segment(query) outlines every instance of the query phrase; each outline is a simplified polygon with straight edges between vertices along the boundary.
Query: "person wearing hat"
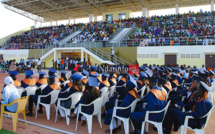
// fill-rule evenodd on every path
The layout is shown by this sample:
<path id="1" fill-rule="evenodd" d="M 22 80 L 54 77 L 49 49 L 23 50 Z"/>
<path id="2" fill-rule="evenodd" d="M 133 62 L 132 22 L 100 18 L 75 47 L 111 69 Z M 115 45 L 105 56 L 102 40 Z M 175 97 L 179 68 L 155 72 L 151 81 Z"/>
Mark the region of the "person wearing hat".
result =
<path id="1" fill-rule="evenodd" d="M 134 125 L 135 129 L 134 134 L 139 133 L 141 129 L 142 123 L 145 119 L 146 110 L 147 111 L 157 111 L 161 110 L 165 107 L 167 103 L 166 98 L 167 93 L 165 89 L 162 88 L 162 84 L 166 81 L 162 77 L 154 75 L 152 75 L 154 76 L 149 78 L 149 83 L 150 87 L 154 87 L 149 89 L 151 89 L 144 99 L 143 100 L 144 103 L 146 101 L 148 105 L 147 104 L 147 108 L 142 108 L 143 104 L 143 102 L 140 108 L 138 105 L 135 111 L 136 112 L 130 113 L 130 117 Z M 163 115 L 163 113 L 159 113 L 161 114 L 153 114 L 148 118 L 151 120 L 158 122 L 162 121 Z"/>
<path id="2" fill-rule="evenodd" d="M 140 96 L 141 92 L 139 92 L 140 89 L 147 84 L 148 84 L 148 75 L 145 73 L 141 72 L 139 73 L 140 75 L 139 79 L 138 77 L 137 86 L 137 90 Z M 146 94 L 146 90 L 145 93 L 143 94 Z"/>
<path id="3" fill-rule="evenodd" d="M 89 70 L 89 76 L 94 75 L 92 74 L 96 74 L 96 68 L 94 66 L 90 65 Z"/>
<path id="4" fill-rule="evenodd" d="M 34 86 L 36 84 L 37 80 L 31 77 L 33 75 L 33 71 L 31 70 L 26 70 L 25 72 L 26 78 L 25 79 L 21 81 L 21 87 L 26 88 L 29 86 Z M 22 97 L 27 95 L 26 91 L 24 91 L 21 96 L 22 96 Z"/>
<path id="5" fill-rule="evenodd" d="M 83 77 L 81 80 L 82 84 L 85 86 L 86 85 L 88 80 L 89 72 L 84 69 L 83 69 L 82 73 Z"/>
<path id="6" fill-rule="evenodd" d="M 20 87 L 21 86 L 21 82 L 17 80 L 16 75 L 19 73 L 16 71 L 9 71 L 9 74 L 11 78 L 12 78 L 14 82 L 14 86 L 16 87 Z"/>
<path id="7" fill-rule="evenodd" d="M 78 111 L 78 108 L 79 104 L 89 104 L 102 95 L 100 93 L 98 89 L 98 86 L 99 88 L 97 77 L 89 77 L 85 89 L 83 93 L 83 95 L 80 100 L 75 106 L 76 106 L 76 108 L 74 112 L 71 116 L 67 116 L 70 118 L 75 118 Z M 92 114 L 94 111 L 94 106 L 92 105 L 87 107 L 82 107 L 82 112 L 89 114 Z M 82 125 L 83 127 L 86 123 L 86 121 L 83 121 Z M 82 120 L 86 120 L 85 119 L 82 115 Z"/>
<path id="8" fill-rule="evenodd" d="M 74 74 L 69 78 L 74 81 L 73 82 L 73 83 L 71 87 L 67 87 L 70 88 L 68 92 L 60 93 L 59 92 L 58 98 L 66 98 L 73 94 L 73 93 L 78 92 L 82 92 L 86 89 L 85 88 L 82 83 L 81 81 L 83 77 L 83 75 L 76 73 Z M 63 101 L 61 104 L 63 107 L 68 108 L 70 107 L 71 103 L 70 101 L 72 100 L 65 100 L 67 101 Z M 63 110 L 59 109 L 60 111 L 61 117 L 65 117 L 65 112 Z M 55 104 L 57 105 L 58 99 Z"/>
<path id="9" fill-rule="evenodd" d="M 39 79 L 36 84 L 36 86 L 40 87 L 40 86 L 48 83 L 47 79 L 43 76 L 47 74 L 44 72 L 39 72 Z"/>
<path id="10" fill-rule="evenodd" d="M 168 72 L 164 70 L 159 70 L 158 73 L 161 78 L 163 78 L 163 81 L 162 86 L 167 92 L 167 93 L 171 91 L 172 91 L 172 87 L 170 82 L 169 81 L 169 76 L 167 74 Z"/>
<path id="11" fill-rule="evenodd" d="M 71 75 L 77 72 L 76 70 L 71 70 Z"/>
<path id="12" fill-rule="evenodd" d="M 213 82 L 214 74 L 215 73 L 211 70 L 209 71 L 209 75 L 210 79 L 209 77 L 210 85 L 209 86 L 211 87 Z"/>
<path id="13" fill-rule="evenodd" d="M 114 73 L 110 73 L 109 79 L 110 87 L 115 86 L 117 84 L 116 77 L 117 79 L 117 75 Z"/>
<path id="14" fill-rule="evenodd" d="M 9 76 L 7 76 L 4 80 L 4 85 L 5 83 L 3 90 L 2 98 L 1 100 L 1 104 L 9 104 L 15 100 L 19 98 L 20 98 L 20 96 L 17 89 L 14 85 L 14 80 Z M 18 111 L 17 110 L 18 104 L 16 103 L 10 106 L 6 106 L 5 108 L 5 111 L 14 112 Z"/>
<path id="15" fill-rule="evenodd" d="M 129 75 L 129 79 L 126 83 L 126 95 L 123 99 L 119 106 L 120 107 L 126 107 L 130 105 L 135 99 L 139 98 L 139 95 L 137 91 L 137 84 L 135 80 L 134 80 L 132 76 Z M 113 109 L 113 108 L 108 110 L 106 115 L 105 118 L 104 124 L 109 125 L 110 125 L 112 119 Z M 131 111 L 130 109 L 125 109 L 127 110 L 119 110 L 117 111 L 117 115 L 121 117 L 128 118 Z M 111 131 L 114 133 L 115 133 L 122 128 L 120 127 L 122 126 L 120 126 L 116 128 L 116 121 L 117 120 L 113 119 L 113 126 L 109 126 L 110 129 L 108 130 L 106 130 L 106 132 Z"/>
<path id="16" fill-rule="evenodd" d="M 102 80 L 99 86 L 99 90 L 100 90 L 104 87 L 108 87 L 109 89 L 110 85 L 110 82 L 109 84 L 108 77 L 111 75 L 109 74 L 102 74 Z"/>
<path id="17" fill-rule="evenodd" d="M 65 71 L 61 71 L 61 79 L 60 77 L 61 88 L 65 87 L 64 86 L 63 83 L 68 80 L 66 76 L 67 72 Z"/>
<path id="18" fill-rule="evenodd" d="M 180 111 L 178 108 L 169 108 L 167 113 L 163 124 L 164 126 L 164 134 L 170 134 L 171 132 L 173 123 L 180 124 L 178 125 L 183 125 L 185 120 L 186 116 L 191 116 L 195 118 L 189 120 L 188 122 L 188 126 L 194 129 L 197 128 L 202 128 L 203 125 L 205 125 L 207 117 L 201 118 L 203 116 L 207 114 L 212 107 L 213 105 L 211 101 L 209 100 L 208 96 L 208 92 L 212 91 L 211 90 L 204 82 L 200 81 L 200 83 L 197 89 L 193 94 L 193 95 L 196 100 L 196 104 L 194 106 L 193 104 L 192 110 L 185 112 Z"/>
<path id="19" fill-rule="evenodd" d="M 55 82 L 59 82 L 59 77 L 58 79 L 55 75 L 56 71 L 54 68 L 50 68 L 48 73 L 49 77 L 54 76 L 55 76 Z"/>
<path id="20" fill-rule="evenodd" d="M 59 90 L 62 88 L 56 83 L 55 82 L 55 77 L 57 76 L 51 76 L 47 78 L 49 79 L 48 84 L 42 91 L 43 92 L 34 95 L 30 95 L 29 98 L 29 103 L 28 108 L 29 112 L 25 115 L 28 116 L 33 116 L 32 110 L 33 106 L 33 104 L 34 102 L 36 106 L 37 104 L 37 100 L 39 95 L 47 95 L 54 90 Z M 51 98 L 50 94 L 48 97 L 45 97 L 41 98 L 41 102 L 44 103 L 48 103 L 46 104 L 50 103 L 51 99 Z M 38 106 L 41 108 L 37 111 L 40 113 L 43 113 L 42 109 L 42 105 Z"/>

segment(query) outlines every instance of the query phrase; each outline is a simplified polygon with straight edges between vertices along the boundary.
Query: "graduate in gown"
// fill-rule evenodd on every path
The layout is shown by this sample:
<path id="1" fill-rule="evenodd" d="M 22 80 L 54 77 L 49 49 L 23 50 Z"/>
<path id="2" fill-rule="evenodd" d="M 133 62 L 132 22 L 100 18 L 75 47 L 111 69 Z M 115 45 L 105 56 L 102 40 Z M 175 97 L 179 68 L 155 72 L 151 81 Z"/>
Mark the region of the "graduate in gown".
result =
<path id="1" fill-rule="evenodd" d="M 81 80 L 82 83 L 85 87 L 88 81 L 89 72 L 84 69 L 83 69 L 82 73 L 83 77 Z"/>
<path id="2" fill-rule="evenodd" d="M 150 87 L 154 87 L 149 89 L 151 89 L 148 94 L 147 94 L 145 99 L 147 103 L 147 108 L 136 108 L 135 112 L 131 113 L 130 116 L 131 119 L 134 125 L 135 129 L 136 130 L 132 133 L 135 134 L 139 134 L 141 130 L 142 123 L 145 119 L 146 110 L 147 111 L 157 111 L 161 110 L 165 107 L 167 102 L 166 101 L 166 97 L 167 93 L 165 89 L 162 86 L 163 83 L 165 83 L 165 81 L 166 80 L 159 76 L 160 77 L 153 77 L 149 79 L 150 84 L 149 82 Z M 162 120 L 164 115 L 164 112 L 157 114 L 150 114 L 149 119 L 158 122 Z M 156 76 L 155 74 L 154 76 Z"/>
<path id="3" fill-rule="evenodd" d="M 21 86 L 21 82 L 17 80 L 16 75 L 19 73 L 16 71 L 9 71 L 9 74 L 11 78 L 12 78 L 14 82 L 14 86 L 16 87 L 20 87 Z"/>
<path id="4" fill-rule="evenodd" d="M 119 106 L 120 107 L 126 107 L 130 105 L 135 99 L 139 98 L 139 95 L 137 91 L 137 84 L 133 77 L 131 76 L 129 76 L 129 80 L 126 83 L 126 91 L 127 91 L 126 95 L 123 99 Z M 113 108 L 108 110 L 105 118 L 104 124 L 109 125 L 110 129 L 105 132 L 113 131 L 115 133 L 122 128 L 120 127 L 122 126 L 116 127 L 116 122 L 114 118 L 113 121 L 113 126 L 110 126 L 111 120 L 112 120 Z M 117 110 L 116 112 L 117 116 L 124 117 L 124 118 L 128 118 L 131 110 L 129 107 L 129 109 L 123 110 Z"/>
<path id="5" fill-rule="evenodd" d="M 76 118 L 76 115 L 78 111 L 78 108 L 79 104 L 89 104 L 102 95 L 100 94 L 99 90 L 98 86 L 99 88 L 97 77 L 91 77 L 93 76 L 89 77 L 88 76 L 88 81 L 86 85 L 85 90 L 83 93 L 83 95 L 79 102 L 76 104 L 76 108 L 74 112 L 69 118 Z M 88 114 L 92 114 L 94 111 L 94 106 L 92 105 L 86 107 L 82 107 L 81 111 Z M 86 123 L 84 115 L 83 117 L 82 115 L 81 119 L 84 120 L 82 124 L 83 127 Z"/>
<path id="6" fill-rule="evenodd" d="M 137 90 L 139 94 L 140 96 L 141 94 L 140 89 L 143 89 L 141 88 L 147 84 L 148 86 L 148 75 L 145 73 L 141 72 L 139 73 L 140 75 L 137 82 Z M 147 90 L 146 92 L 146 89 L 144 94 L 146 94 Z"/>
<path id="7" fill-rule="evenodd" d="M 206 117 L 201 119 L 200 118 L 208 113 L 210 109 L 211 109 L 213 105 L 211 101 L 209 100 L 208 96 L 208 92 L 212 91 L 211 90 L 207 85 L 207 84 L 202 81 L 200 81 L 200 83 L 197 89 L 193 94 L 195 97 L 193 98 L 196 98 L 196 104 L 193 106 L 191 111 L 185 112 L 180 111 L 178 108 L 169 108 L 164 121 L 164 134 L 170 134 L 172 129 L 172 124 L 175 123 L 179 124 L 180 125 L 184 124 L 184 123 L 186 116 L 191 116 L 195 118 L 188 121 L 188 126 L 194 129 L 195 128 L 196 128 L 200 129 L 206 122 Z"/>
<path id="8" fill-rule="evenodd" d="M 55 76 L 55 81 L 56 83 L 59 82 L 59 77 L 58 79 L 55 75 L 56 71 L 54 68 L 49 68 L 49 72 L 48 73 L 49 77 L 54 76 Z"/>
<path id="9" fill-rule="evenodd" d="M 117 83 L 116 78 L 117 80 L 117 75 L 114 73 L 110 73 L 109 79 L 110 87 L 115 86 L 116 86 Z"/>
<path id="10" fill-rule="evenodd" d="M 29 86 L 34 86 L 36 84 L 37 80 L 31 77 L 33 75 L 33 71 L 31 70 L 26 70 L 25 72 L 26 78 L 25 79 L 21 81 L 21 87 L 26 88 Z M 22 96 L 22 97 L 27 95 L 26 91 L 24 91 L 21 96 Z"/>
<path id="11" fill-rule="evenodd" d="M 45 77 L 43 76 L 47 74 L 44 72 L 38 72 L 39 74 L 39 79 L 36 84 L 36 86 L 40 87 L 40 86 L 48 83 L 47 77 L 46 79 Z"/>
<path id="12" fill-rule="evenodd" d="M 65 71 L 61 71 L 61 79 L 60 77 L 61 88 L 63 88 L 63 85 L 62 84 L 66 81 L 68 80 L 66 76 L 67 72 Z"/>
<path id="13" fill-rule="evenodd" d="M 67 98 L 74 93 L 78 92 L 82 92 L 86 89 L 85 88 L 82 83 L 81 80 L 83 77 L 83 75 L 77 73 L 73 73 L 75 74 L 71 75 L 70 79 L 74 80 L 73 81 L 73 83 L 68 92 L 60 93 L 59 92 L 58 98 Z M 70 98 L 69 100 L 68 98 L 68 100 L 61 101 L 61 104 L 60 105 L 66 108 L 70 108 L 72 103 Z M 63 110 L 59 109 L 60 111 L 61 117 L 65 117 L 65 112 Z M 55 104 L 57 105 L 58 103 L 58 99 Z"/>
<path id="14" fill-rule="evenodd" d="M 104 87 L 108 87 L 109 89 L 110 85 L 110 82 L 109 84 L 108 77 L 111 75 L 109 74 L 102 74 L 102 81 L 99 86 L 99 90 L 100 90 Z"/>
<path id="15" fill-rule="evenodd" d="M 160 77 L 164 78 L 165 81 L 162 85 L 162 86 L 167 92 L 167 93 L 171 91 L 172 91 L 172 87 L 170 81 L 169 83 L 169 79 L 170 79 L 168 75 L 168 71 L 164 70 L 159 70 L 158 74 L 159 74 Z"/>
<path id="16" fill-rule="evenodd" d="M 33 106 L 33 104 L 34 102 L 37 106 L 37 100 L 39 95 L 46 95 L 53 91 L 54 90 L 59 90 L 62 88 L 56 83 L 55 82 L 55 77 L 57 76 L 50 76 L 52 77 L 48 77 L 49 81 L 47 86 L 43 89 L 41 93 L 33 95 L 30 95 L 29 100 L 29 105 L 28 107 L 29 113 L 26 114 L 26 116 L 33 116 L 32 110 Z M 49 96 L 41 98 L 41 102 L 44 103 L 48 104 L 48 102 L 49 104 L 51 100 L 51 96 L 49 94 Z M 42 109 L 42 105 L 40 105 L 40 110 L 39 108 L 38 113 L 43 113 Z"/>

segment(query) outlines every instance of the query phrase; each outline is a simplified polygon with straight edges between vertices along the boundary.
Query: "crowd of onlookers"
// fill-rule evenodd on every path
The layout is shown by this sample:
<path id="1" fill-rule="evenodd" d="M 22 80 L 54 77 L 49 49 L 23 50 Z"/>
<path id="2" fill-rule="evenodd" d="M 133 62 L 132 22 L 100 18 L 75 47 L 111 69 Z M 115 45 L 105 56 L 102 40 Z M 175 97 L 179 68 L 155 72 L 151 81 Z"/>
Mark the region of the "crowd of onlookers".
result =
<path id="1" fill-rule="evenodd" d="M 82 23 L 71 25 L 64 25 L 45 27 L 33 29 L 24 33 L 23 34 L 11 37 L 2 47 L 5 49 L 42 48 L 46 47 L 49 45 L 57 45 L 60 40 L 77 30 L 83 30 L 80 34 L 73 38 L 68 42 L 73 43 L 80 43 L 104 41 L 108 41 L 111 35 L 115 34 L 117 29 L 124 27 L 134 27 L 138 29 L 133 35 L 129 36 L 126 42 L 124 41 L 128 45 L 138 45 L 145 40 L 147 45 L 209 45 L 214 43 L 215 26 L 214 23 L 214 12 L 205 12 L 201 11 L 197 13 L 191 12 L 183 14 L 176 14 L 161 16 L 144 17 L 130 18 L 121 20 L 109 21 L 91 22 L 87 24 Z M 22 44 L 31 44 L 26 46 Z"/>

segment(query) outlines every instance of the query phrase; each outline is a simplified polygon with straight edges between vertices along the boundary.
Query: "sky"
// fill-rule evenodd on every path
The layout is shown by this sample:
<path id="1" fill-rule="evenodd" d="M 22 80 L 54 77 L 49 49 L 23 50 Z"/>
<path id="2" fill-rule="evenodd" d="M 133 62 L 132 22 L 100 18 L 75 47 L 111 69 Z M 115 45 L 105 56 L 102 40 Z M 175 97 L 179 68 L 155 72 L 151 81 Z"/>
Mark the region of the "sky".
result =
<path id="1" fill-rule="evenodd" d="M 11 34 L 34 25 L 35 23 L 36 22 L 23 16 L 7 9 L 3 7 L 3 6 L 0 2 L 0 39 Z M 186 13 L 190 11 L 198 12 L 201 8 L 204 11 L 210 11 L 210 5 L 206 5 L 207 6 L 184 7 L 179 7 L 179 13 Z M 153 10 L 149 11 L 149 16 L 158 15 L 162 15 L 175 14 L 175 12 L 176 12 L 174 8 L 170 9 L 158 10 Z M 76 23 L 82 22 L 86 23 L 89 22 L 89 18 L 84 18 L 80 19 L 76 19 L 75 22 Z M 141 16 L 142 13 L 140 12 L 134 12 L 129 15 L 132 17 L 136 17 Z M 58 24 L 67 24 L 68 22 L 68 20 L 64 20 L 62 21 L 58 21 L 57 25 Z M 49 23 L 42 23 L 42 26 L 48 26 L 50 25 L 50 21 Z M 102 20 L 102 16 L 98 16 L 97 18 L 98 22 L 100 20 Z M 40 27 L 41 23 L 37 23 L 36 27 Z M 53 23 L 53 25 L 56 25 L 56 21 L 51 23 Z M 71 20 L 71 24 L 73 21 L 74 20 Z"/>

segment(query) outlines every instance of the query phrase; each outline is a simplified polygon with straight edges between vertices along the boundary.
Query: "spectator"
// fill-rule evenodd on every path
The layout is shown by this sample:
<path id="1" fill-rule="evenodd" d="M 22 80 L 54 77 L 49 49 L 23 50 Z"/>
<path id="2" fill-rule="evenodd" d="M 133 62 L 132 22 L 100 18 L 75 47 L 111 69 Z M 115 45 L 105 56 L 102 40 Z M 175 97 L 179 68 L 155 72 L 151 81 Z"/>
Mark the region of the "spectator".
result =
<path id="1" fill-rule="evenodd" d="M 41 62 L 40 57 L 37 62 L 37 66 L 38 72 L 41 71 Z"/>
<path id="2" fill-rule="evenodd" d="M 65 63 L 64 65 L 65 61 L 64 59 L 61 59 L 61 64 L 62 68 L 61 66 L 62 70 L 64 70 L 64 67 Z"/>
<path id="3" fill-rule="evenodd" d="M 113 63 L 114 51 L 112 46 L 111 51 L 110 55 L 111 53 L 111 60 Z"/>
<path id="4" fill-rule="evenodd" d="M 57 61 L 58 66 L 58 70 L 60 70 L 61 65 L 61 61 L 59 57 Z"/>

